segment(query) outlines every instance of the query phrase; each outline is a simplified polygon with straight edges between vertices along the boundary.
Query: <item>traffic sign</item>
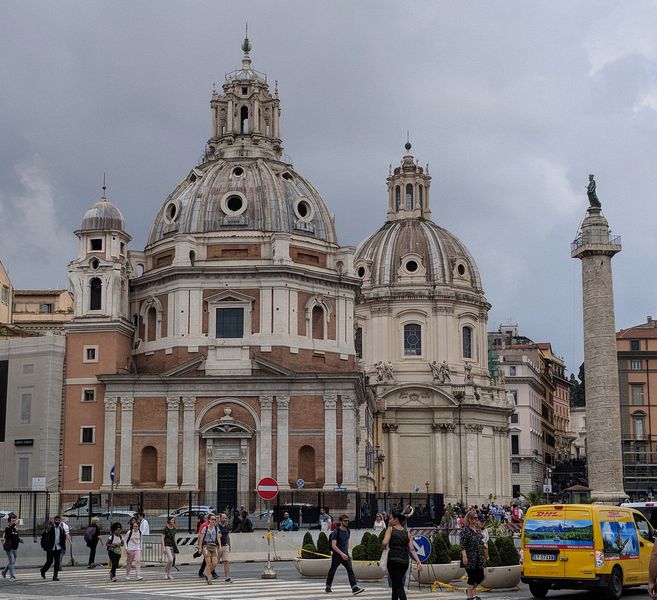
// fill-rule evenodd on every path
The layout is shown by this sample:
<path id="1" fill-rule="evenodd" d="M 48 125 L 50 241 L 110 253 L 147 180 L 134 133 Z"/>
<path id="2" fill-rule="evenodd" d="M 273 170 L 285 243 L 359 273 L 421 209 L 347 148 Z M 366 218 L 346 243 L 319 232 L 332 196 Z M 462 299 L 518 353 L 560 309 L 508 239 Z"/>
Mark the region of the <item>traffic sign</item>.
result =
<path id="1" fill-rule="evenodd" d="M 347 492 L 347 488 L 346 487 L 338 486 L 336 487 L 334 487 L 333 491 L 336 492 Z"/>
<path id="2" fill-rule="evenodd" d="M 300 489 L 304 487 L 305 483 L 306 482 L 302 479 L 298 479 L 296 483 L 298 489 Z"/>
<path id="3" fill-rule="evenodd" d="M 551 484 L 544 484 L 543 487 L 543 492 L 546 494 L 551 494 L 552 492 L 552 488 Z"/>
<path id="4" fill-rule="evenodd" d="M 259 481 L 256 490 L 259 496 L 264 500 L 272 500 L 277 496 L 279 488 L 278 484 L 276 480 L 270 477 L 265 477 Z"/>
<path id="5" fill-rule="evenodd" d="M 115 480 L 115 466 L 112 466 L 111 470 L 110 471 L 110 478 L 113 483 Z"/>
<path id="6" fill-rule="evenodd" d="M 431 553 L 431 549 L 432 549 L 430 540 L 426 536 L 421 535 L 412 537 L 413 546 L 421 562 L 427 561 Z"/>

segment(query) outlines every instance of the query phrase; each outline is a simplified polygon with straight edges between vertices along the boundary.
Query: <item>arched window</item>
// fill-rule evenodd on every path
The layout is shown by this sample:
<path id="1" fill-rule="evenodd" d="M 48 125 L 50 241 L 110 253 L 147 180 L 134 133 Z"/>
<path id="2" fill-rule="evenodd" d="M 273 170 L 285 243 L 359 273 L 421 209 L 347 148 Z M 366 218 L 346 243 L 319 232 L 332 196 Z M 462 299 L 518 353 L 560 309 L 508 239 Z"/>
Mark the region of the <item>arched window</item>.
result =
<path id="1" fill-rule="evenodd" d="M 472 337 L 472 328 L 468 326 L 464 327 L 462 331 L 463 345 L 463 358 L 473 358 Z"/>
<path id="2" fill-rule="evenodd" d="M 419 208 L 422 210 L 424 208 L 423 199 L 423 186 L 421 185 L 420 184 L 418 188 L 419 200 Z"/>
<path id="3" fill-rule="evenodd" d="M 157 323 L 157 312 L 156 308 L 152 306 L 148 309 L 147 314 L 147 337 L 146 341 L 153 341 L 157 339 L 156 329 Z"/>
<path id="4" fill-rule="evenodd" d="M 634 432 L 634 436 L 635 440 L 645 440 L 645 426 L 644 428 L 645 420 L 645 413 L 641 412 L 637 412 L 632 414 L 633 426 Z"/>
<path id="5" fill-rule="evenodd" d="M 101 279 L 96 277 L 90 280 L 90 304 L 89 306 L 90 310 L 101 310 L 102 306 L 102 283 Z"/>
<path id="6" fill-rule="evenodd" d="M 400 191 L 400 186 L 396 186 L 395 191 L 395 204 L 397 212 L 400 208 L 400 201 L 401 203 L 400 196 L 401 192 Z"/>
<path id="7" fill-rule="evenodd" d="M 242 106 L 240 112 L 240 124 L 241 122 L 240 131 L 243 135 L 249 133 L 249 111 L 247 106 Z"/>
<path id="8" fill-rule="evenodd" d="M 418 324 L 408 324 L 404 326 L 404 356 L 420 356 L 422 352 L 421 345 L 421 326 Z"/>
<path id="9" fill-rule="evenodd" d="M 406 209 L 408 210 L 412 210 L 413 208 L 413 185 L 409 183 L 409 184 L 406 185 Z"/>
<path id="10" fill-rule="evenodd" d="M 157 475 L 158 467 L 158 454 L 156 449 L 152 446 L 147 446 L 142 449 L 141 455 L 140 472 L 140 479 L 141 483 L 156 483 L 158 479 Z"/>
<path id="11" fill-rule="evenodd" d="M 298 477 L 306 482 L 316 482 L 316 470 L 315 451 L 313 447 L 308 445 L 303 445 L 298 452 Z"/>
<path id="12" fill-rule="evenodd" d="M 312 339 L 324 339 L 324 312 L 321 306 L 315 305 L 312 310 Z"/>
<path id="13" fill-rule="evenodd" d="M 357 358 L 362 358 L 362 349 L 363 335 L 363 331 L 362 327 L 358 327 L 355 332 L 355 350 Z"/>

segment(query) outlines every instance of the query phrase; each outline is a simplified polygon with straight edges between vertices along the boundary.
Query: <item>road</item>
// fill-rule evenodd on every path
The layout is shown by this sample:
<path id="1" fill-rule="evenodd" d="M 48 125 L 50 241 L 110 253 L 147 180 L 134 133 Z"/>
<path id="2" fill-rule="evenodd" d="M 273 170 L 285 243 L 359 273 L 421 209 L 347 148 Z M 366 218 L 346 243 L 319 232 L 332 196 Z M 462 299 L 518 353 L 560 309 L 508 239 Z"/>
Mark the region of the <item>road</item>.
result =
<path id="1" fill-rule="evenodd" d="M 60 597 L 70 599 L 94 598 L 100 600 L 206 599 L 221 600 L 319 600 L 352 598 L 344 569 L 338 570 L 331 595 L 324 593 L 324 580 L 301 578 L 290 561 L 273 564 L 278 576 L 276 580 L 261 580 L 260 575 L 264 567 L 263 563 L 236 563 L 231 573 L 234 583 L 225 583 L 221 578 L 210 586 L 198 577 L 198 568 L 193 566 L 182 566 L 178 572 L 174 571 L 174 581 L 163 580 L 161 568 L 146 568 L 142 569 L 143 581 L 125 581 L 125 570 L 121 569 L 117 572 L 119 581 L 115 583 L 110 582 L 107 568 L 98 568 L 91 570 L 67 567 L 60 574 L 60 581 L 43 580 L 36 569 L 17 569 L 15 582 L 0 579 L 0 599 L 23 600 L 41 600 Z M 417 584 L 411 583 L 407 593 L 409 600 L 461 600 L 466 595 L 460 591 L 432 593 L 429 587 L 418 589 Z M 482 600 L 528 600 L 532 598 L 526 586 L 522 585 L 518 590 L 485 593 Z M 385 581 L 377 582 L 360 582 L 367 591 L 358 597 L 382 600 L 390 597 L 390 591 Z M 548 596 L 548 600 L 597 600 L 599 594 L 581 592 L 551 591 Z M 628 600 L 644 600 L 647 591 L 644 587 L 626 591 L 625 596 Z M 222 574 L 221 566 L 217 572 Z"/>

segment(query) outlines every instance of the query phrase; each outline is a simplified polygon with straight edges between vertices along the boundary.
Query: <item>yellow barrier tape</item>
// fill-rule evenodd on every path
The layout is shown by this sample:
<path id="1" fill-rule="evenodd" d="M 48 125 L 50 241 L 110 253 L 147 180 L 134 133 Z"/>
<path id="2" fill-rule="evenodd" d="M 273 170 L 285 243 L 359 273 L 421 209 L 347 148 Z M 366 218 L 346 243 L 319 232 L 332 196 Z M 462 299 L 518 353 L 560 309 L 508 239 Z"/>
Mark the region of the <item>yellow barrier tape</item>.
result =
<path id="1" fill-rule="evenodd" d="M 302 548 L 297 547 L 290 543 L 285 539 L 278 536 L 273 532 L 271 532 L 271 536 L 276 540 L 280 541 L 287 545 L 288 547 L 296 549 L 297 554 L 297 558 L 302 558 L 300 553 L 313 554 L 325 558 L 331 558 L 333 555 L 328 555 L 312 551 L 306 550 Z M 377 560 L 356 560 L 352 559 L 352 562 L 361 563 L 365 563 L 380 562 Z"/>

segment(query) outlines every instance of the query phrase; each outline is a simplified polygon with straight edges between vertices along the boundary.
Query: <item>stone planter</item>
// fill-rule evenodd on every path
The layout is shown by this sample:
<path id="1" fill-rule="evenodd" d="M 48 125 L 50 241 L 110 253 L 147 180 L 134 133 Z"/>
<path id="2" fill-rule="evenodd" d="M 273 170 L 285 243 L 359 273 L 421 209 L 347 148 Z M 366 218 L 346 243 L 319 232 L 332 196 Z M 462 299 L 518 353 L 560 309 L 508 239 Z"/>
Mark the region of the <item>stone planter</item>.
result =
<path id="1" fill-rule="evenodd" d="M 429 585 L 436 581 L 446 583 L 459 578 L 461 569 L 458 561 L 444 564 L 423 563 L 422 570 L 418 573 L 415 563 L 411 563 L 411 572 L 412 576 L 415 580 L 419 580 L 419 583 Z"/>
<path id="2" fill-rule="evenodd" d="M 488 566 L 486 576 L 481 585 L 482 587 L 494 589 L 507 588 L 512 588 L 517 586 L 520 582 L 521 573 L 520 569 L 520 565 L 515 565 L 511 566 L 489 567 Z"/>
<path id="3" fill-rule="evenodd" d="M 371 581 L 380 580 L 386 576 L 386 570 L 380 567 L 378 561 L 352 561 L 352 565 L 355 576 L 358 580 Z"/>
<path id="4" fill-rule="evenodd" d="M 456 565 L 457 571 L 457 573 L 454 579 L 460 579 L 466 575 L 465 569 L 460 565 L 460 561 L 456 560 L 458 561 L 451 561 L 451 564 Z"/>
<path id="5" fill-rule="evenodd" d="M 325 579 L 329 571 L 331 563 L 331 559 L 309 559 L 295 558 L 294 561 L 295 566 L 299 574 L 305 577 L 314 578 L 323 578 Z"/>

